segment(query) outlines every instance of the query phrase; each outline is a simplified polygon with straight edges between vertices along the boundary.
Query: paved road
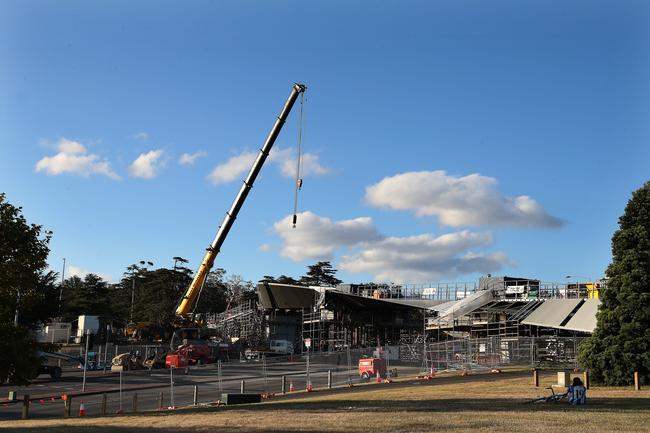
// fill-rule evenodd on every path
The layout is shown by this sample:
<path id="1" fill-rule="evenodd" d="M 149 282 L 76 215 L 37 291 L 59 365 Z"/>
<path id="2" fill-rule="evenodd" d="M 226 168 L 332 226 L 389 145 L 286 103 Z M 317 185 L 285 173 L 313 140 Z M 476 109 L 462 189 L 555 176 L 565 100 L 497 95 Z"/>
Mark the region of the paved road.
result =
<path id="1" fill-rule="evenodd" d="M 198 403 L 207 403 L 219 399 L 222 392 L 240 392 L 241 380 L 245 379 L 245 392 L 268 393 L 281 393 L 282 375 L 286 376 L 286 389 L 292 384 L 296 391 L 307 389 L 306 364 L 302 362 L 267 362 L 265 375 L 263 362 L 240 363 L 236 362 L 222 363 L 221 381 L 216 365 L 192 367 L 186 376 L 181 370 L 143 370 L 122 373 L 122 393 L 116 392 L 120 387 L 120 375 L 116 373 L 87 372 L 85 392 L 97 394 L 72 397 L 72 416 L 78 416 L 80 402 L 84 402 L 86 415 L 100 415 L 102 407 L 102 393 L 107 392 L 107 413 L 115 413 L 120 409 L 125 412 L 133 412 L 133 395 L 137 394 L 137 411 L 160 409 L 160 396 L 162 392 L 162 407 L 191 405 L 193 401 L 195 386 L 198 386 Z M 62 417 L 64 410 L 63 394 L 74 395 L 82 391 L 82 372 L 68 372 L 57 382 L 43 376 L 27 387 L 0 386 L 0 397 L 7 396 L 9 390 L 18 390 L 19 398 L 28 393 L 33 400 L 29 410 L 29 418 L 41 418 Z M 348 372 L 347 367 L 321 363 L 313 363 L 310 367 L 310 377 L 313 388 L 326 388 L 328 383 L 328 370 L 332 371 L 332 386 L 347 384 L 350 379 L 354 382 L 358 381 L 356 368 Z M 23 404 L 11 404 L 0 398 L 0 419 L 19 419 Z"/>
<path id="2" fill-rule="evenodd" d="M 241 380 L 241 373 L 251 373 L 252 366 L 233 366 L 229 375 L 224 367 L 221 383 L 214 375 L 215 368 L 201 369 L 181 378 L 175 377 L 172 397 L 172 388 L 169 384 L 163 388 L 130 390 L 125 386 L 120 398 L 120 393 L 107 394 L 107 413 L 112 414 L 121 411 L 129 413 L 134 411 L 133 394 L 137 394 L 137 412 L 173 407 L 190 406 L 193 402 L 195 385 L 198 386 L 198 404 L 208 404 L 220 398 L 221 392 L 240 392 Z M 306 389 L 306 375 L 302 363 L 284 363 L 268 369 L 277 371 L 277 375 L 269 374 L 265 379 L 263 376 L 253 377 L 249 374 L 245 380 L 246 392 L 262 393 L 267 392 L 276 393 L 278 399 L 299 399 L 311 395 L 303 392 L 289 393 L 283 396 L 279 395 L 281 390 L 281 375 L 287 373 L 287 389 L 290 381 L 298 392 Z M 433 381 L 419 380 L 410 380 L 390 385 L 402 387 L 431 386 L 462 381 L 490 381 L 529 376 L 529 372 L 515 371 L 496 375 L 480 374 L 463 377 L 440 377 Z M 64 404 L 60 399 L 53 400 L 34 401 L 30 407 L 29 418 L 59 418 L 63 416 Z M 353 388 L 343 387 L 335 390 L 327 391 L 328 372 L 318 368 L 323 366 L 314 365 L 314 372 L 310 375 L 312 384 L 319 394 L 336 393 L 352 393 L 361 392 L 368 389 L 362 386 Z M 98 394 L 83 397 L 86 415 L 91 416 L 101 415 L 102 396 Z M 21 405 L 9 405 L 0 409 L 0 419 L 20 419 Z M 332 386 L 346 385 L 349 379 L 348 372 L 344 370 L 332 370 Z M 169 371 L 159 371 L 149 376 L 150 385 L 161 385 L 160 381 L 154 382 L 156 377 L 169 383 Z M 71 413 L 73 417 L 78 416 L 81 397 L 74 397 Z M 412 377 L 418 368 L 401 367 L 402 375 Z M 356 383 L 360 380 L 353 376 L 355 372 L 351 370 L 352 381 Z M 162 406 L 160 401 L 162 392 Z"/>

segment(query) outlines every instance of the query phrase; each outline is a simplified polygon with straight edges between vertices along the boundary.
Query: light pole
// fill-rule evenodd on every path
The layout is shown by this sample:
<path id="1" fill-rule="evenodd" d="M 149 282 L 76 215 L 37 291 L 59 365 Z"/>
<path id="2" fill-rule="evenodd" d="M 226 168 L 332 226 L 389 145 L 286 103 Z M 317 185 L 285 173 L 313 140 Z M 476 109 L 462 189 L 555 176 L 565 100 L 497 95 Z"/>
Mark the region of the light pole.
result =
<path id="1" fill-rule="evenodd" d="M 63 258 L 63 266 L 61 279 L 61 283 L 59 292 L 58 309 L 59 316 L 61 316 L 62 298 L 62 292 L 65 279 L 65 274 L 66 258 Z"/>
<path id="2" fill-rule="evenodd" d="M 132 292 L 131 301 L 130 318 L 129 322 L 133 324 L 134 302 L 135 286 L 136 272 L 145 271 L 145 273 L 148 269 L 146 265 L 153 267 L 153 262 L 141 260 L 140 262 L 141 268 L 136 265 L 132 265 L 131 270 L 132 268 Z"/>
<path id="3" fill-rule="evenodd" d="M 593 279 L 590 277 L 579 275 L 567 275 L 564 277 L 568 279 L 573 278 L 582 278 L 587 279 L 587 282 L 593 282 Z"/>

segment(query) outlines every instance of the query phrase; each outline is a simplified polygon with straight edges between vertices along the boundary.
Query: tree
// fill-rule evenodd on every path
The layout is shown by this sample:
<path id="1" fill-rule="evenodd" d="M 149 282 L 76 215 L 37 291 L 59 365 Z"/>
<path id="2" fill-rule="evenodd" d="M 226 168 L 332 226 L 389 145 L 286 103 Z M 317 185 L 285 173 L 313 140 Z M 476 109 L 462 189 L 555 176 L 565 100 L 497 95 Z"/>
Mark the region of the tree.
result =
<path id="1" fill-rule="evenodd" d="M 184 290 L 184 283 L 188 277 L 181 273 L 170 269 L 161 268 L 152 271 L 141 269 L 135 272 L 127 273 L 120 283 L 121 297 L 128 296 L 128 304 L 130 309 L 130 297 L 133 290 L 134 294 L 134 303 L 133 322 L 147 322 L 162 326 L 169 324 L 173 321 L 175 308 Z"/>
<path id="2" fill-rule="evenodd" d="M 247 298 L 251 296 L 255 293 L 255 286 L 251 281 L 245 280 L 239 275 L 235 274 L 229 276 L 225 283 L 227 290 L 227 297 L 229 303 L 237 303 L 239 300 Z"/>
<path id="3" fill-rule="evenodd" d="M 196 305 L 196 313 L 202 313 L 213 314 L 221 312 L 226 309 L 228 288 L 223 278 L 226 273 L 224 269 L 218 268 L 208 273 L 204 286 Z M 185 288 L 189 285 L 189 281 L 188 283 Z"/>
<path id="4" fill-rule="evenodd" d="M 260 281 L 260 282 L 285 284 L 297 285 L 302 284 L 297 280 L 292 277 L 283 274 L 276 278 L 272 276 L 266 275 Z"/>
<path id="5" fill-rule="evenodd" d="M 84 276 L 83 280 L 77 276 L 73 276 L 64 281 L 62 318 L 66 321 L 71 321 L 75 319 L 80 315 L 103 315 L 108 316 L 112 315 L 110 300 L 108 283 L 104 281 L 101 277 L 91 273 Z"/>
<path id="6" fill-rule="evenodd" d="M 643 381 L 647 383 L 650 378 L 650 181 L 633 193 L 619 221 L 619 228 L 612 237 L 612 261 L 606 272 L 608 280 L 606 289 L 601 292 L 601 304 L 597 314 L 597 326 L 593 334 L 580 345 L 579 362 L 590 371 L 594 380 L 610 385 L 628 385 L 633 381 L 633 371 L 638 371 Z"/>
<path id="7" fill-rule="evenodd" d="M 12 323 L 0 323 L 0 384 L 8 380 L 17 385 L 25 385 L 29 384 L 31 379 L 36 376 L 40 363 L 38 352 L 39 346 L 36 342 L 30 330 L 23 326 L 16 326 Z"/>
<path id="8" fill-rule="evenodd" d="M 309 266 L 307 274 L 300 279 L 300 283 L 309 286 L 335 286 L 343 282 L 335 277 L 337 270 L 332 268 L 330 261 L 320 261 L 313 265 Z"/>
<path id="9" fill-rule="evenodd" d="M 47 308 L 47 297 L 51 290 L 55 274 L 45 272 L 47 265 L 51 232 L 41 230 L 42 226 L 28 223 L 22 214 L 22 208 L 14 206 L 7 202 L 4 193 L 0 193 L 0 300 L 0 375 L 0 384 L 9 378 L 16 384 L 26 384 L 33 377 L 40 362 L 37 355 L 38 346 L 29 328 L 35 327 L 38 323 L 47 319 L 53 309 Z"/>
<path id="10" fill-rule="evenodd" d="M 34 224 L 28 224 L 22 213 L 22 207 L 16 207 L 5 201 L 5 194 L 0 192 L 0 295 L 2 299 L 0 306 L 0 322 L 13 322 L 17 310 L 20 318 L 20 311 L 30 311 L 34 305 L 43 301 L 43 289 L 42 282 L 47 264 L 51 232 L 42 230 L 42 226 Z M 29 326 L 35 323 L 24 323 Z"/>

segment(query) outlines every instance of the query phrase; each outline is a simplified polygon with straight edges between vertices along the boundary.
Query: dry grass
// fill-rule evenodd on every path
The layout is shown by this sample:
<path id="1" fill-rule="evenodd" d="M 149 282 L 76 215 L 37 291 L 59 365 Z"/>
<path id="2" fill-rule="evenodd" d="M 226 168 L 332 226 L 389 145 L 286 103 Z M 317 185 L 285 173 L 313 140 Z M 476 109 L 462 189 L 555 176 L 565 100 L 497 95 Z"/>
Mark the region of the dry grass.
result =
<path id="1" fill-rule="evenodd" d="M 589 404 L 585 407 L 572 407 L 566 404 L 525 404 L 528 400 L 546 392 L 543 386 L 549 386 L 551 379 L 546 377 L 541 388 L 533 388 L 528 378 L 507 379 L 489 375 L 490 381 L 469 381 L 460 377 L 456 383 L 427 382 L 411 385 L 372 385 L 363 390 L 326 395 L 316 393 L 306 398 L 272 401 L 259 405 L 197 409 L 172 413 L 146 414 L 132 416 L 62 420 L 22 421 L 5 422 L 0 427 L 2 432 L 95 432 L 99 433 L 132 432 L 180 433 L 193 432 L 339 432 L 364 433 L 380 431 L 403 432 L 453 431 L 492 432 L 551 432 L 574 431 L 594 433 L 605 432 L 650 432 L 650 391 L 635 392 L 625 388 L 592 388 L 589 392 Z"/>

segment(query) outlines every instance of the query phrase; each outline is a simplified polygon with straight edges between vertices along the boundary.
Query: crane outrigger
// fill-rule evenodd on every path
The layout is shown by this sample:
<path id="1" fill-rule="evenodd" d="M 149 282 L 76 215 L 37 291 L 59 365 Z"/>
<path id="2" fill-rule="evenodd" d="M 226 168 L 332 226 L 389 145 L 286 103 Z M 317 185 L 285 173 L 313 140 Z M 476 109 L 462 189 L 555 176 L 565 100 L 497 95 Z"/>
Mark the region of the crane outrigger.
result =
<path id="1" fill-rule="evenodd" d="M 306 85 L 295 83 L 292 88 L 291 92 L 284 106 L 263 145 L 230 209 L 226 214 L 213 241 L 207 249 L 206 253 L 191 283 L 182 298 L 175 312 L 176 316 L 187 321 L 190 310 L 196 301 L 199 294 L 222 246 L 261 169 L 269 154 L 273 145 L 283 126 L 298 96 L 306 90 Z"/>

